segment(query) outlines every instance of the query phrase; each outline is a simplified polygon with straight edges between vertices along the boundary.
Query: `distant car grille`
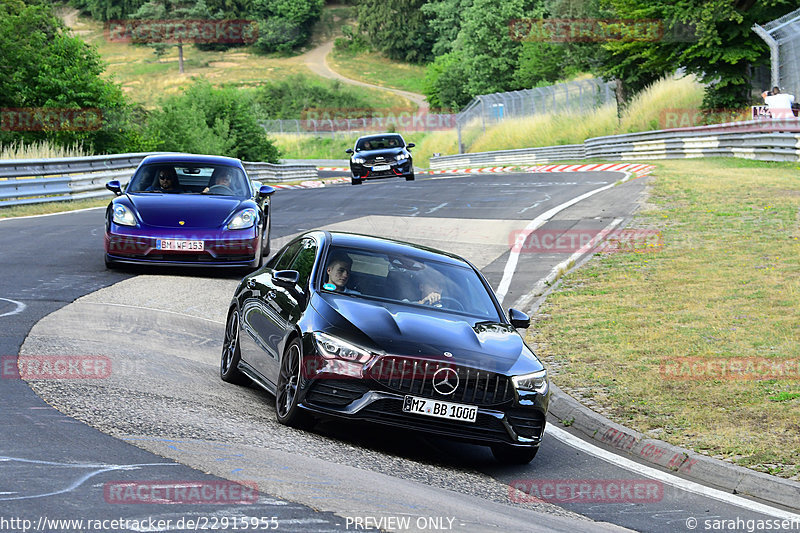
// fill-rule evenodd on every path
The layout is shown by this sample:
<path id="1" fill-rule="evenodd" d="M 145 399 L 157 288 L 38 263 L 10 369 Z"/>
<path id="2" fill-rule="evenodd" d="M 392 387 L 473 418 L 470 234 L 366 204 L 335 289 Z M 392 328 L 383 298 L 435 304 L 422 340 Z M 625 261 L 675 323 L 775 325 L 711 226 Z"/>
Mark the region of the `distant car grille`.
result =
<path id="1" fill-rule="evenodd" d="M 479 413 L 475 423 L 469 423 L 406 413 L 402 412 L 402 402 L 398 400 L 384 399 L 373 402 L 358 413 L 372 419 L 408 428 L 429 431 L 437 431 L 448 435 L 490 441 L 512 442 L 512 439 L 502 421 L 489 415 Z"/>
<path id="2" fill-rule="evenodd" d="M 369 387 L 360 380 L 343 380 L 321 379 L 315 382 L 306 397 L 306 403 L 322 406 L 343 407 L 362 396 L 369 391 Z"/>
<path id="3" fill-rule="evenodd" d="M 366 162 L 365 164 L 370 166 L 375 165 L 386 164 L 390 164 L 394 163 L 394 158 L 389 158 L 379 159 L 373 158 L 369 158 L 365 160 Z"/>
<path id="4" fill-rule="evenodd" d="M 493 406 L 510 402 L 514 397 L 514 390 L 509 378 L 500 374 L 444 362 L 431 361 L 395 356 L 385 356 L 369 370 L 368 376 L 392 391 L 443 400 L 481 406 Z M 459 384 L 454 393 L 445 395 L 437 392 L 433 386 L 433 377 L 438 370 L 445 367 L 453 369 L 459 377 Z"/>

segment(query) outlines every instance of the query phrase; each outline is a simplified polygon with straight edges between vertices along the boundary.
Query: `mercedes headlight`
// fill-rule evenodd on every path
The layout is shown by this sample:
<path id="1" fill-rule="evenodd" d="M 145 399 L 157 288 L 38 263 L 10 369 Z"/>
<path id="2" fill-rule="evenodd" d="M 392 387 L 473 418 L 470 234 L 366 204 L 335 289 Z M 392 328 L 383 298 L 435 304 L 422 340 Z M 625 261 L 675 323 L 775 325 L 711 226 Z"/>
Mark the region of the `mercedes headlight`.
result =
<path id="1" fill-rule="evenodd" d="M 112 214 L 112 218 L 113 222 L 119 225 L 131 226 L 135 226 L 137 225 L 135 217 L 131 209 L 122 204 L 116 204 L 113 208 Z"/>
<path id="2" fill-rule="evenodd" d="M 546 394 L 548 387 L 547 373 L 544 369 L 539 371 L 527 374 L 511 377 L 512 382 L 517 390 L 530 391 L 536 392 L 543 395 Z"/>
<path id="3" fill-rule="evenodd" d="M 251 228 L 254 225 L 257 218 L 256 210 L 252 208 L 248 208 L 238 212 L 228 225 L 228 229 L 234 230 Z"/>
<path id="4" fill-rule="evenodd" d="M 367 161 L 363 158 L 359 157 L 355 157 L 352 159 L 353 163 L 359 164 L 363 164 Z"/>
<path id="5" fill-rule="evenodd" d="M 365 349 L 333 336 L 322 332 L 314 332 L 313 335 L 320 354 L 327 359 L 339 359 L 362 363 L 366 363 L 371 357 L 370 352 Z"/>
<path id="6" fill-rule="evenodd" d="M 401 154 L 396 155 L 395 159 L 398 161 L 406 160 L 408 157 L 408 155 L 406 154 L 401 153 Z"/>

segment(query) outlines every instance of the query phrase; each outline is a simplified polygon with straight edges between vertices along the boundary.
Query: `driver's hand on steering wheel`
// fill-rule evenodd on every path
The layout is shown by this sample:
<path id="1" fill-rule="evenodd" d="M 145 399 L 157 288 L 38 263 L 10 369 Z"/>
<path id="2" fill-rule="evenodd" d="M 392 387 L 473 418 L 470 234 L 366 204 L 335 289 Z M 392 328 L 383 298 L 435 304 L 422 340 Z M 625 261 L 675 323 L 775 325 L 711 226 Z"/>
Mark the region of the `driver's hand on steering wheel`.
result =
<path id="1" fill-rule="evenodd" d="M 418 301 L 418 303 L 428 305 L 436 305 L 441 303 L 441 292 L 431 291 L 425 297 Z"/>

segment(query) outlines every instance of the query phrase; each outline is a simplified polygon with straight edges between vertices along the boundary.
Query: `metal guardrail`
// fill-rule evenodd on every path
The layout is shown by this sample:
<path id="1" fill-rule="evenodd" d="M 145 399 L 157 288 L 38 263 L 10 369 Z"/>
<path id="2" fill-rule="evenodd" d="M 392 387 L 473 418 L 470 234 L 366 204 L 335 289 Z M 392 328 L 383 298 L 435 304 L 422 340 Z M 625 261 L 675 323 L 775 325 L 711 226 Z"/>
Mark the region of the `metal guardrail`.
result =
<path id="1" fill-rule="evenodd" d="M 0 207 L 6 206 L 74 200 L 105 196 L 113 194 L 104 187 L 109 180 L 127 181 L 133 174 L 137 166 L 149 153 L 133 153 L 98 156 L 35 160 L 0 160 Z M 319 176 L 316 166 L 299 164 L 287 165 L 280 165 L 258 162 L 242 162 L 251 180 L 279 182 L 301 179 L 315 179 Z"/>
<path id="2" fill-rule="evenodd" d="M 796 119 L 778 119 L 774 120 L 759 120 L 695 127 L 606 136 L 588 139 L 581 145 L 554 146 L 434 157 L 430 161 L 430 168 L 441 170 L 497 164 L 515 164 L 519 165 L 549 163 L 555 161 L 589 159 L 630 160 L 705 157 L 736 157 L 772 161 L 800 161 L 800 121 Z"/>

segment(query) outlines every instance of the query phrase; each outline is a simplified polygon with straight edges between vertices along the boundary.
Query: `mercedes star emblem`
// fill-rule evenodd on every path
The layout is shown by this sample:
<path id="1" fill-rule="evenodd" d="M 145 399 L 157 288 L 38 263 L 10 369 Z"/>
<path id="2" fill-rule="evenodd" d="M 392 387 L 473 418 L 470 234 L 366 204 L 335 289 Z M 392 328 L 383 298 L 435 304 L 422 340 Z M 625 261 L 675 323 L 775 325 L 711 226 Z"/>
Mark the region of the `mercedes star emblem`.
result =
<path id="1" fill-rule="evenodd" d="M 432 381 L 433 387 L 440 395 L 449 395 L 455 392 L 459 384 L 459 377 L 454 369 L 447 367 L 442 367 L 434 373 Z"/>

